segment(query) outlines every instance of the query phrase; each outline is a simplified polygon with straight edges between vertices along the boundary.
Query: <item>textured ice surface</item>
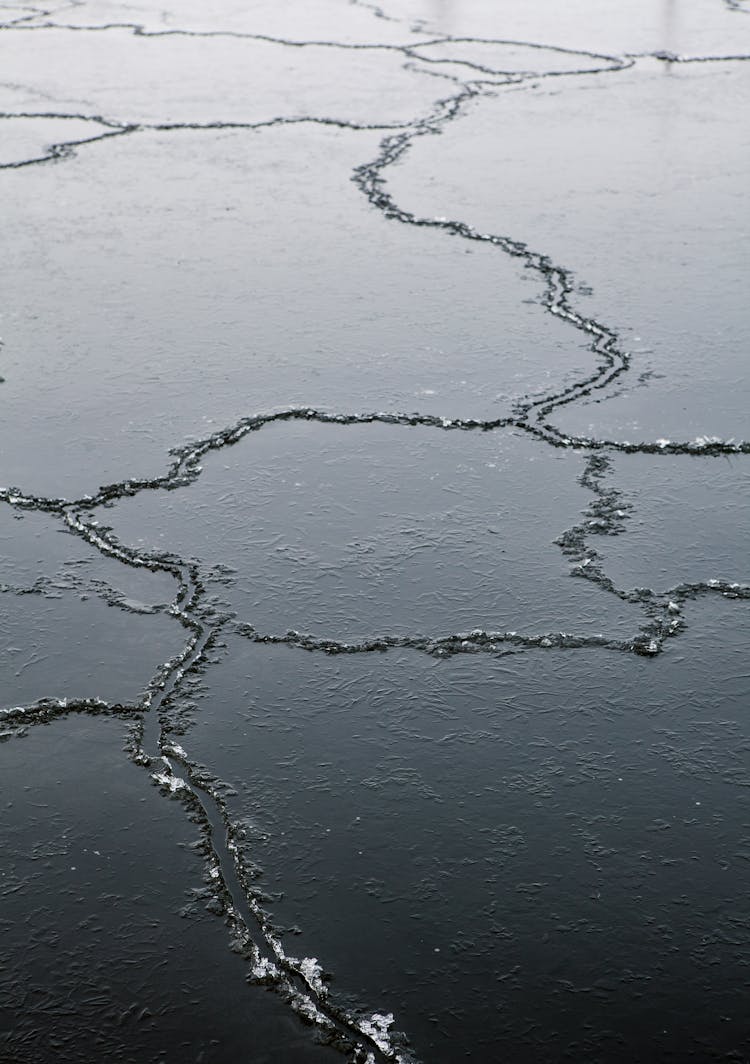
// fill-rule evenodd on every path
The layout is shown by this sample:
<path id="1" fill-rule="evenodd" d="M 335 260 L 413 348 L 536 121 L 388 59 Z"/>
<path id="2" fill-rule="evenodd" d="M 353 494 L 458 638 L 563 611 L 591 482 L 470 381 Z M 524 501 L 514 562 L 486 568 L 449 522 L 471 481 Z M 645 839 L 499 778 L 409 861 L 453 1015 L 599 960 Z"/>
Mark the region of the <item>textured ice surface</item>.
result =
<path id="1" fill-rule="evenodd" d="M 340 1058 L 313 1045 L 301 1027 L 291 1022 L 283 1002 L 245 984 L 246 963 L 229 950 L 219 922 L 207 908 L 203 860 L 195 845 L 195 829 L 178 803 L 163 800 L 144 772 L 123 758 L 124 728 L 122 723 L 81 717 L 34 730 L 25 740 L 0 746 L 0 775 L 3 806 L 0 872 L 0 1059 L 15 1064 L 90 1064 L 93 1060 L 127 1064 L 155 1061 L 173 1064 L 196 1060 L 217 1064 L 244 1059 L 248 1027 L 253 1033 L 253 1060 L 265 1064 L 281 1059 L 297 1064 Z"/>
<path id="2" fill-rule="evenodd" d="M 674 455 L 664 460 L 648 460 L 642 455 L 620 455 L 615 458 L 610 472 L 611 482 L 634 507 L 623 536 L 609 538 L 599 545 L 605 570 L 619 587 L 646 586 L 662 590 L 682 584 L 704 584 L 712 580 L 750 584 L 750 560 L 748 537 L 750 522 L 750 469 L 747 462 L 734 459 L 713 460 L 691 456 Z"/>
<path id="3" fill-rule="evenodd" d="M 180 627 L 163 612 L 176 593 L 175 580 L 165 580 L 164 574 L 139 572 L 99 556 L 67 531 L 60 520 L 39 512 L 14 516 L 6 505 L 0 511 L 0 707 L 9 708 L 46 697 L 97 698 L 110 702 L 136 703 L 160 663 L 180 649 L 184 639 Z"/>
<path id="4" fill-rule="evenodd" d="M 0 668 L 3 677 L 0 704 L 4 708 L 61 695 L 70 698 L 98 698 L 110 702 L 134 703 L 138 701 L 159 664 L 178 649 L 182 642 L 180 629 L 165 616 L 140 616 L 137 623 L 132 615 L 93 598 L 74 593 L 60 596 L 28 595 L 19 598 L 0 592 Z"/>
<path id="5" fill-rule="evenodd" d="M 0 508 L 0 586 L 23 591 L 38 587 L 53 594 L 74 590 L 89 594 L 98 590 L 103 596 L 110 592 L 112 597 L 126 600 L 136 611 L 147 612 L 171 602 L 177 591 L 175 579 L 164 572 L 127 566 L 94 550 L 78 536 L 74 535 L 62 519 L 51 514 L 31 511 L 15 512 L 7 506 Z"/>
<path id="6" fill-rule="evenodd" d="M 577 524 L 593 496 L 577 481 L 584 463 L 580 455 L 556 450 L 521 435 L 372 425 L 346 426 L 289 422 L 262 427 L 234 446 L 205 456 L 199 481 L 187 489 L 169 493 L 145 492 L 100 513 L 120 540 L 138 549 L 160 547 L 201 560 L 204 566 L 229 566 L 215 592 L 238 617 L 262 633 L 283 635 L 290 628 L 335 640 L 355 641 L 385 635 L 443 636 L 476 628 L 530 634 L 557 630 L 582 635 L 633 636 L 644 619 L 639 607 L 621 602 L 595 585 L 569 576 L 571 565 L 553 541 L 565 528 Z"/>

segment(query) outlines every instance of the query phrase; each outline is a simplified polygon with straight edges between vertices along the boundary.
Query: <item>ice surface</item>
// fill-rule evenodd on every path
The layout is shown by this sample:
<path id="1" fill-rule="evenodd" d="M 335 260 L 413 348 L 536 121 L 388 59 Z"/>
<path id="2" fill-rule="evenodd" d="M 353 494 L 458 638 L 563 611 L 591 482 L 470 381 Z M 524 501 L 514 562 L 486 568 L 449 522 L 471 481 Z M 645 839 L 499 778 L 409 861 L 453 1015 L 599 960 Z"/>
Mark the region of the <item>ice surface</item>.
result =
<path id="1" fill-rule="evenodd" d="M 747 495 L 746 142 L 750 32 L 746 0 L 600 0 L 381 0 L 77 2 L 47 9 L 0 1 L 0 197 L 4 237 L 0 401 L 0 789 L 0 1058 L 19 1064 L 161 1061 L 399 1064 L 740 1059 L 748 1043 L 744 989 L 750 956 L 743 871 L 748 861 Z"/>

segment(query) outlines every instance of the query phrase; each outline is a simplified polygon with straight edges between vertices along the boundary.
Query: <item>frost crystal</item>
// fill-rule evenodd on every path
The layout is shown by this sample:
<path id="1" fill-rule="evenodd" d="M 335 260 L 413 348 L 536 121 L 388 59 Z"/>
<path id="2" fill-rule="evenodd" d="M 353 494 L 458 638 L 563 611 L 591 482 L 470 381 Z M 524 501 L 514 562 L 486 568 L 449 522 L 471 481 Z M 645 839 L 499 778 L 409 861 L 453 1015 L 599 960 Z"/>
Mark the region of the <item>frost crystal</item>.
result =
<path id="1" fill-rule="evenodd" d="M 322 979 L 322 970 L 316 958 L 303 958 L 299 963 L 299 968 L 302 975 L 305 979 L 310 987 L 318 994 L 323 995 L 327 992 Z"/>
<path id="2" fill-rule="evenodd" d="M 392 1013 L 387 1014 L 373 1013 L 369 1020 L 361 1020 L 359 1024 L 360 1029 L 363 1033 L 368 1035 L 382 1052 L 388 1052 L 390 1048 L 390 1041 L 388 1037 L 388 1028 L 394 1023 L 394 1017 Z"/>
<path id="3" fill-rule="evenodd" d="M 264 957 L 260 957 L 253 966 L 252 971 L 253 976 L 258 979 L 271 978 L 275 978 L 278 974 L 278 970 L 275 964 Z"/>
<path id="4" fill-rule="evenodd" d="M 167 787 L 173 794 L 183 789 L 187 789 L 187 784 L 180 778 L 164 773 L 153 773 L 152 778 L 159 784 Z"/>

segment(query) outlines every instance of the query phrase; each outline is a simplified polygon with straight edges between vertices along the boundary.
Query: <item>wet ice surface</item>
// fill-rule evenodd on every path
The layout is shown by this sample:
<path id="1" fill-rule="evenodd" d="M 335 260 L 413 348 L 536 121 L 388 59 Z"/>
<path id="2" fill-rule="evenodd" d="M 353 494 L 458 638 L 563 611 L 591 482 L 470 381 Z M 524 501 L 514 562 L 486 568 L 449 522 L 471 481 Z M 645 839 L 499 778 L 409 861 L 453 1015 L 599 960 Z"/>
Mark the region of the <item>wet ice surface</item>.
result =
<path id="1" fill-rule="evenodd" d="M 205 435 L 251 412 L 309 404 L 336 410 L 416 410 L 451 416 L 493 418 L 509 414 L 519 396 L 543 394 L 577 378 L 591 363 L 579 335 L 538 310 L 541 285 L 491 248 L 466 246 L 439 233 L 385 225 L 379 213 L 366 209 L 351 177 L 352 168 L 376 157 L 380 134 L 308 126 L 255 131 L 144 133 L 91 146 L 63 167 L 40 167 L 4 174 L 27 206 L 9 219 L 6 239 L 16 264 L 4 314 L 4 414 L 0 434 L 7 460 L 3 481 L 46 494 L 78 495 L 111 480 L 162 473 L 168 448 L 190 436 Z M 49 314 L 38 315 L 37 285 L 43 277 Z M 160 393 L 158 417 L 142 397 L 153 389 Z M 27 429 L 31 397 L 39 414 L 33 435 Z M 456 276 L 467 277 L 467 292 L 454 292 Z M 61 470 L 54 459 L 62 450 L 67 458 Z M 168 159 L 170 181 L 161 180 Z M 49 236 L 40 244 L 37 225 Z M 12 446 L 20 435 L 28 446 Z"/>
<path id="2" fill-rule="evenodd" d="M 0 444 L 0 774 L 2 801 L 0 1061 L 211 1061 L 591 1061 L 745 1059 L 750 1037 L 743 997 L 748 956 L 747 493 L 745 125 L 750 27 L 745 0 L 619 4 L 454 0 L 316 0 L 302 4 L 62 3 L 56 10 L 0 4 L 0 178 L 4 247 Z"/>
<path id="3" fill-rule="evenodd" d="M 666 66 L 651 60 L 619 74 L 585 75 L 563 90 L 556 81 L 519 92 L 513 87 L 478 102 L 439 139 L 424 138 L 390 180 L 396 201 L 421 214 L 455 216 L 485 231 L 509 233 L 572 270 L 577 283 L 576 304 L 616 328 L 632 360 L 627 386 L 617 379 L 607 392 L 555 412 L 553 422 L 568 434 L 627 441 L 692 440 L 706 435 L 745 439 L 750 433 L 744 356 L 750 337 L 743 278 L 748 273 L 748 210 L 739 175 L 746 170 L 748 151 L 743 119 L 750 91 L 744 64 Z M 469 172 L 463 161 L 471 149 L 475 165 Z M 560 121 L 561 90 L 565 97 L 565 122 Z"/>

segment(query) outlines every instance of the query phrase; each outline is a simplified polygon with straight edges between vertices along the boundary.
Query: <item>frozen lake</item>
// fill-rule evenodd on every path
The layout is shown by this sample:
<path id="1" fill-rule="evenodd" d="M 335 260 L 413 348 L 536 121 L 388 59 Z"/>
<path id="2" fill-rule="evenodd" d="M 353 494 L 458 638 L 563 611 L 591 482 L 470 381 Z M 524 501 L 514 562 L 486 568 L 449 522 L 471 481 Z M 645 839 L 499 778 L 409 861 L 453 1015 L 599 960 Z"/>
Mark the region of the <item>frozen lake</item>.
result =
<path id="1" fill-rule="evenodd" d="M 0 398 L 0 1064 L 336 1064 L 559 1064 L 750 1060 L 747 977 L 750 961 L 750 459 L 748 125 L 750 69 L 750 0 L 570 0 L 219 0 L 215 3 L 73 0 L 48 7 L 0 1 L 0 209 L 3 237 Z"/>

